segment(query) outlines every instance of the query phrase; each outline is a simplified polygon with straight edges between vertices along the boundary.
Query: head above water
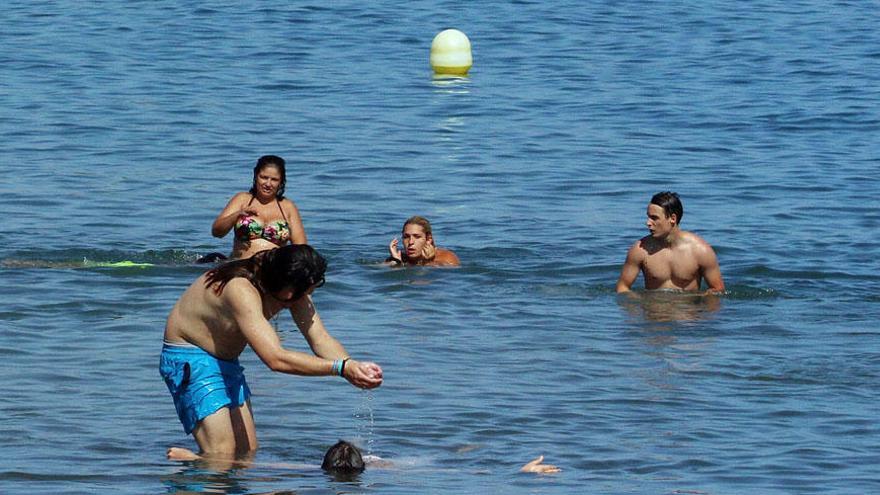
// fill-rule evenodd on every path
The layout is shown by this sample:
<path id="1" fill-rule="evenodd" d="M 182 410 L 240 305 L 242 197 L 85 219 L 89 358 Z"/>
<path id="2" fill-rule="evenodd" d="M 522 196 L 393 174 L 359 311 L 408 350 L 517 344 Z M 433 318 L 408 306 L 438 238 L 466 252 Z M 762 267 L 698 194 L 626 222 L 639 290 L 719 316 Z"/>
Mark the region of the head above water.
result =
<path id="1" fill-rule="evenodd" d="M 415 263 L 419 264 L 432 262 L 435 256 L 436 251 L 430 222 L 426 218 L 419 216 L 413 216 L 406 220 L 403 227 L 401 235 L 404 259 L 409 263 Z"/>
<path id="2" fill-rule="evenodd" d="M 284 195 L 286 182 L 286 164 L 284 159 L 279 156 L 273 155 L 264 155 L 259 158 L 253 170 L 253 182 L 250 190 L 250 194 L 256 196 L 258 186 L 257 182 L 259 174 L 267 167 L 273 167 L 277 169 L 281 179 L 276 194 L 276 199 L 280 201 L 284 199 Z"/>
<path id="3" fill-rule="evenodd" d="M 365 464 L 360 449 L 350 442 L 340 440 L 326 451 L 321 468 L 331 473 L 338 474 L 355 474 L 363 472 L 365 468 Z"/>
<path id="4" fill-rule="evenodd" d="M 676 216 L 675 223 L 676 225 L 680 225 L 683 215 L 683 207 L 681 202 L 677 193 L 666 191 L 664 192 L 659 192 L 652 197 L 650 203 L 658 206 L 662 208 L 667 218 L 670 218 L 673 214 Z"/>
<path id="5" fill-rule="evenodd" d="M 326 261 L 315 249 L 308 245 L 288 245 L 260 252 L 250 258 L 228 262 L 209 271 L 206 278 L 206 286 L 218 283 L 215 292 L 220 294 L 227 283 L 234 278 L 239 277 L 246 278 L 263 294 L 272 296 L 286 289 L 292 290 L 292 296 L 283 300 L 295 301 L 307 293 L 310 289 L 323 283 L 327 265 Z"/>

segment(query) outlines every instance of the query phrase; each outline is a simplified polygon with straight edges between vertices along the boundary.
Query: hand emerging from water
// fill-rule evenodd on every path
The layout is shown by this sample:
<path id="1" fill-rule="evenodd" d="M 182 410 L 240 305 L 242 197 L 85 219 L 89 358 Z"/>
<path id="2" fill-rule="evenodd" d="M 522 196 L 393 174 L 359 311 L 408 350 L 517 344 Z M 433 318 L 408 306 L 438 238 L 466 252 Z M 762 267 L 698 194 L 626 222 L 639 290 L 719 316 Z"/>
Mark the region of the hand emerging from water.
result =
<path id="1" fill-rule="evenodd" d="M 544 456 L 542 455 L 524 465 L 521 469 L 522 472 L 542 473 L 543 474 L 550 473 L 554 473 L 561 472 L 561 469 L 556 466 L 547 464 L 542 464 Z"/>
<path id="2" fill-rule="evenodd" d="M 353 385 L 359 388 L 370 389 L 375 388 L 381 385 L 383 381 L 383 373 L 381 368 L 378 364 L 371 362 L 361 362 L 350 359 L 346 362 L 344 369 L 344 378 Z"/>

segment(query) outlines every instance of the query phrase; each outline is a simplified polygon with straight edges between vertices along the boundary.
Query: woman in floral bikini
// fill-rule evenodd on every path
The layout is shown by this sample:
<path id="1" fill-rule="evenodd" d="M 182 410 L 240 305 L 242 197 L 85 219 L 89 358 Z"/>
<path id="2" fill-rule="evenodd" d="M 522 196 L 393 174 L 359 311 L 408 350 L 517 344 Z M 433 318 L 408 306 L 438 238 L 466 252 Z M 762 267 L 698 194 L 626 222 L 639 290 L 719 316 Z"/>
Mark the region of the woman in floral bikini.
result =
<path id="1" fill-rule="evenodd" d="M 267 155 L 260 157 L 254 169 L 253 187 L 247 192 L 240 192 L 233 196 L 224 209 L 218 216 L 212 226 L 212 235 L 222 239 L 230 230 L 234 230 L 234 243 L 231 258 L 235 259 L 248 258 L 259 252 L 289 244 L 307 244 L 307 239 L 297 207 L 292 201 L 283 197 L 286 181 L 285 160 L 278 156 Z"/>

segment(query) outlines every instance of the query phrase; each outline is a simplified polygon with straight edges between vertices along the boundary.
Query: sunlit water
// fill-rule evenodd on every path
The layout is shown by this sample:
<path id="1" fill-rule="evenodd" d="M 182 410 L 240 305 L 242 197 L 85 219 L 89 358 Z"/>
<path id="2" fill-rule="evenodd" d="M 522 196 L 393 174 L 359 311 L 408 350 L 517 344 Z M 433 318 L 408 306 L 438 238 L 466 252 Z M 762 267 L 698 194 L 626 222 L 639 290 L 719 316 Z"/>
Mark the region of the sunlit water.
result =
<path id="1" fill-rule="evenodd" d="M 869 2 L 556 2 L 262 3 L 62 2 L 14 2 L 3 7 L 0 100 L 0 281 L 0 350 L 5 397 L 0 406 L 0 492 L 5 493 L 646 493 L 871 493 L 880 491 L 878 411 L 880 278 L 877 274 L 880 176 L 880 40 L 876 5 Z M 210 223 L 233 193 L 246 188 L 257 156 L 278 153 L 289 162 L 288 194 L 300 208 L 310 240 L 331 262 L 326 284 L 314 297 L 325 323 L 355 357 L 381 363 L 387 382 L 374 392 L 359 391 L 339 379 L 292 377 L 270 373 L 248 349 L 244 355 L 262 447 L 253 467 L 226 471 L 164 460 L 168 445 L 196 447 L 184 436 L 157 368 L 164 319 L 179 294 L 204 269 L 192 262 L 206 251 L 229 251 L 231 240 L 210 237 Z M 612 291 L 627 247 L 642 234 L 646 202 L 655 191 L 677 190 L 685 203 L 683 227 L 697 232 L 716 247 L 729 293 L 715 300 L 658 292 L 633 301 Z M 419 213 L 433 220 L 439 245 L 455 249 L 464 265 L 454 270 L 391 270 L 377 265 L 406 217 Z M 432 36 L 450 25 L 469 34 L 476 62 L 468 79 L 434 80 L 426 61 Z M 368 470 L 353 482 L 336 481 L 316 468 L 284 468 L 283 463 L 318 465 L 325 449 L 343 437 L 398 467 Z M 517 468 L 540 453 L 564 472 L 550 476 L 520 474 Z M 303 351 L 305 343 L 289 320 L 277 323 L 286 345 Z M 123 259 L 152 266 L 104 266 Z"/>

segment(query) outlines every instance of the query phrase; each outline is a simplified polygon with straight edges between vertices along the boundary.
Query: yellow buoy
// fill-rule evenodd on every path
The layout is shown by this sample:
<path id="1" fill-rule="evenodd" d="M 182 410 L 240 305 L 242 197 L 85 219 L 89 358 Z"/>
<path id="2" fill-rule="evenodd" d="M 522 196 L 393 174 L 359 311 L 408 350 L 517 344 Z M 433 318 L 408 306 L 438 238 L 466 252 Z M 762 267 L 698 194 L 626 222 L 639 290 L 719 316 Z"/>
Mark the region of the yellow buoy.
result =
<path id="1" fill-rule="evenodd" d="M 435 73 L 439 75 L 466 75 L 472 65 L 471 45 L 467 36 L 461 31 L 454 29 L 447 29 L 437 34 L 432 41 L 430 56 L 430 63 Z"/>

